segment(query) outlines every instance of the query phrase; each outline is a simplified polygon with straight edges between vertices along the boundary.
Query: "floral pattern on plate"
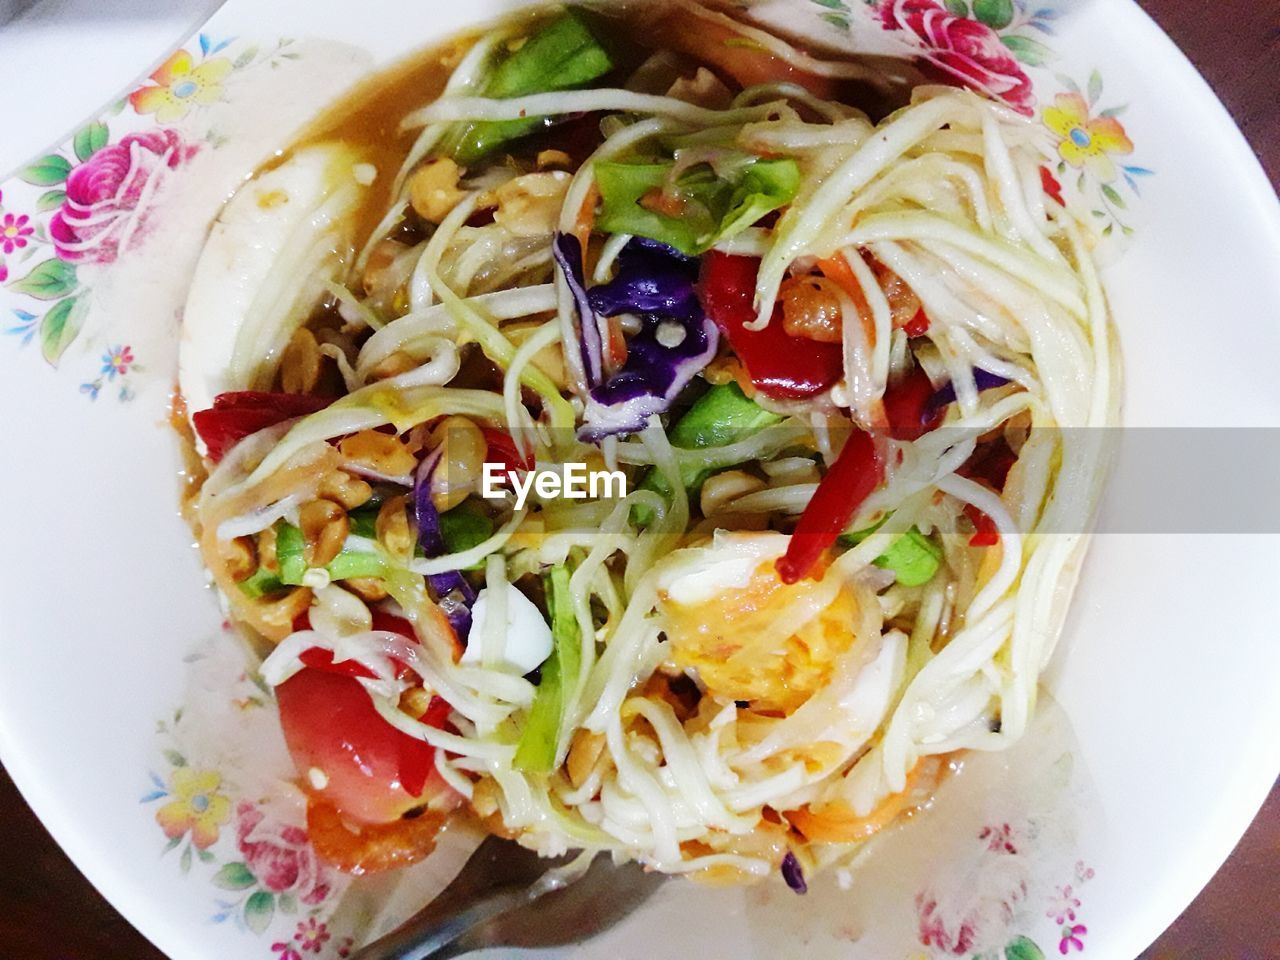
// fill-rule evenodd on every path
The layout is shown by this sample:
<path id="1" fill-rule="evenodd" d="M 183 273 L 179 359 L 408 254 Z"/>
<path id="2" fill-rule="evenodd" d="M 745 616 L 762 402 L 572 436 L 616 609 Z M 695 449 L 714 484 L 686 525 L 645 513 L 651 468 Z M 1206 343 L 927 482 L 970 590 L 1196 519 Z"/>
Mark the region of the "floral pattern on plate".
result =
<path id="1" fill-rule="evenodd" d="M 16 321 L 3 329 L 25 347 L 37 341 L 45 362 L 58 367 L 69 347 L 80 338 L 91 312 L 93 288 L 117 262 L 144 244 L 157 217 L 163 217 L 165 196 L 173 181 L 202 150 L 220 146 L 219 133 L 201 122 L 202 111 L 227 99 L 227 82 L 234 73 L 264 64 L 273 66 L 298 57 L 291 40 L 281 39 L 266 48 L 246 44 L 235 58 L 225 55 L 235 38 L 215 40 L 202 32 L 188 46 L 178 49 L 137 88 L 77 131 L 69 141 L 22 167 L 0 192 L 0 301 Z M 129 401 L 135 396 L 131 378 L 143 371 L 129 344 L 107 343 L 99 370 L 80 386 L 80 393 L 95 401 L 107 386 L 119 401 Z"/>
<path id="2" fill-rule="evenodd" d="M 1046 189 L 1059 200 L 1064 183 L 1080 208 L 1088 210 L 1100 239 L 1134 234 L 1129 205 L 1140 195 L 1139 179 L 1152 175 L 1152 169 L 1127 162 L 1136 148 L 1119 117 L 1127 105 L 1102 106 L 1103 78 L 1095 69 L 1084 84 L 1051 68 L 1060 61 L 1052 41 L 1061 10 L 1055 6 L 1022 0 L 840 0 L 808 0 L 822 11 L 821 19 L 842 33 L 878 27 L 905 45 L 905 49 L 939 82 L 964 86 L 1002 102 L 1024 116 L 1037 118 L 1051 136 L 1053 173 L 1046 168 Z"/>
<path id="3" fill-rule="evenodd" d="M 194 877 L 208 889 L 212 909 L 209 920 L 216 924 L 232 923 L 261 940 L 278 960 L 329 960 L 347 955 L 354 940 L 349 931 L 336 929 L 332 916 L 349 879 L 319 860 L 307 837 L 301 796 L 291 783 L 293 771 L 282 748 L 273 703 L 255 675 L 244 668 L 241 651 L 227 634 L 189 660 L 192 673 L 192 691 L 182 708 L 156 726 L 162 741 L 163 772 L 149 772 L 150 789 L 140 798 L 165 840 L 161 855 L 177 854 L 177 873 Z M 246 771 L 242 759 L 264 742 L 260 769 Z"/>

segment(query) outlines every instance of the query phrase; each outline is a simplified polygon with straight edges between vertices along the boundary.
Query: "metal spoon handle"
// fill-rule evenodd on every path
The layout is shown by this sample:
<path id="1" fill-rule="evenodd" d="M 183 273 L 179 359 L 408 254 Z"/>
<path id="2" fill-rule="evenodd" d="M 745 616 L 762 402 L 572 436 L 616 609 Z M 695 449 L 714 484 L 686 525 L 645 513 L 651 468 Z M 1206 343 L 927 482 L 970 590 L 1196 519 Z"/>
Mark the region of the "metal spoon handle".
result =
<path id="1" fill-rule="evenodd" d="M 463 935 L 480 924 L 528 902 L 538 894 L 526 886 L 499 889 L 470 902 L 463 908 L 439 914 L 425 912 L 417 915 L 401 926 L 355 953 L 350 960 L 440 960 L 457 954 L 449 949 Z"/>

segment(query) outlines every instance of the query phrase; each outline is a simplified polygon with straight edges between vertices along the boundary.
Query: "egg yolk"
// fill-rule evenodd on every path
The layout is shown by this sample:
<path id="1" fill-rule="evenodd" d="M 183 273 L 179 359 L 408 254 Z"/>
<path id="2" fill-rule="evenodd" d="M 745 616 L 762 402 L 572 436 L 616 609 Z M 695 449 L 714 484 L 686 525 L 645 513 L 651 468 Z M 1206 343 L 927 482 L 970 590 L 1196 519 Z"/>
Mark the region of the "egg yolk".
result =
<path id="1" fill-rule="evenodd" d="M 790 714 L 830 680 L 836 660 L 853 644 L 856 601 L 849 590 L 843 590 L 815 616 L 809 616 L 798 628 L 788 629 L 787 620 L 804 619 L 799 614 L 819 604 L 826 589 L 819 581 L 805 580 L 789 586 L 779 580 L 770 562 L 758 567 L 745 587 L 727 589 L 705 602 L 683 604 L 666 597 L 661 606 L 672 658 L 679 667 L 695 670 L 707 693 L 720 700 L 748 701 L 753 709 L 763 713 Z"/>

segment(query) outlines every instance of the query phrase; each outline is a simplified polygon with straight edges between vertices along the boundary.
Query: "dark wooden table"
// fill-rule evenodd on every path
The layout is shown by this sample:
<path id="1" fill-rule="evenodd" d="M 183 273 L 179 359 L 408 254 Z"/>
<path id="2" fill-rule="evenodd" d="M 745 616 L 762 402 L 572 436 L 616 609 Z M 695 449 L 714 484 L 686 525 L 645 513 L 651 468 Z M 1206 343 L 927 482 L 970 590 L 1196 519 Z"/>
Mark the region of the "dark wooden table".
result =
<path id="1" fill-rule="evenodd" d="M 163 955 L 128 925 L 82 877 L 47 834 L 0 769 L 0 957 L 4 960 L 164 960 Z M 1140 0 L 1207 78 L 1240 125 L 1275 184 L 1280 184 L 1280 6 L 1276 0 L 1221 0 L 1211 5 L 1198 0 Z M 1280 957 L 1280 792 L 1279 787 L 1229 861 L 1197 900 L 1147 953 L 1142 960 L 1267 960 Z"/>

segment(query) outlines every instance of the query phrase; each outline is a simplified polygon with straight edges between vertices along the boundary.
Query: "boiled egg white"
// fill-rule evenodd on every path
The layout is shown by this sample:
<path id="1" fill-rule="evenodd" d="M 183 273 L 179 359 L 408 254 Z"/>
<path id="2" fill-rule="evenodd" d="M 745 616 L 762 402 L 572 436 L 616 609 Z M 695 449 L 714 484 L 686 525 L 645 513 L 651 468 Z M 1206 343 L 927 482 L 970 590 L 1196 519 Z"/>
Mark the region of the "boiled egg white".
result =
<path id="1" fill-rule="evenodd" d="M 546 661 L 553 649 L 552 631 L 537 606 L 514 586 L 505 587 L 506 626 L 501 654 L 495 666 L 520 675 L 529 673 Z M 489 588 L 480 590 L 472 607 L 472 623 L 468 644 L 461 658 L 463 664 L 481 664 L 485 636 L 490 627 L 492 603 Z"/>
<path id="2" fill-rule="evenodd" d="M 709 545 L 678 550 L 669 557 L 657 577 L 657 586 L 660 592 L 675 603 L 688 606 L 704 603 L 730 590 L 746 588 L 761 564 L 783 556 L 790 540 L 786 535 L 775 532 L 734 532 L 718 530 Z"/>
<path id="3" fill-rule="evenodd" d="M 345 144 L 325 143 L 300 149 L 281 164 L 246 182 L 227 203 L 211 230 L 196 267 L 185 306 L 179 356 L 179 383 L 190 414 L 210 407 L 218 394 L 230 390 L 269 389 L 280 355 L 292 335 L 326 294 L 325 283 L 338 279 L 351 257 L 355 220 L 365 188 L 357 174 L 361 157 Z"/>

